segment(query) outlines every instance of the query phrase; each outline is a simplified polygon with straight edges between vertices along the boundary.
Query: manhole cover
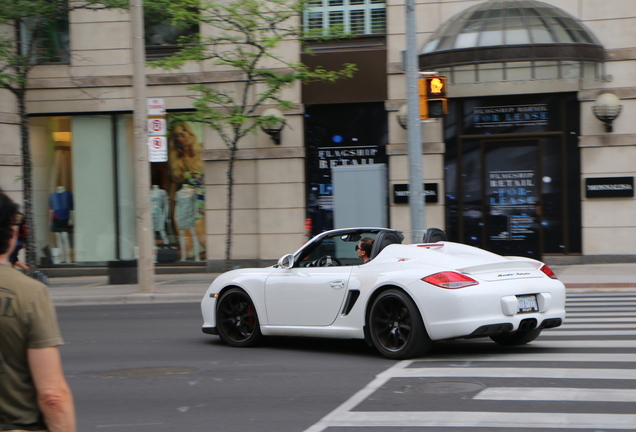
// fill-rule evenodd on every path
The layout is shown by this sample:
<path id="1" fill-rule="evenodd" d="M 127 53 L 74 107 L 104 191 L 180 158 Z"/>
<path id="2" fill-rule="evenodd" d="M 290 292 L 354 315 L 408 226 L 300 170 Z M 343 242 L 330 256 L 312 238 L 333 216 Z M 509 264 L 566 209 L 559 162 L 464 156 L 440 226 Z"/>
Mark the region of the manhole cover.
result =
<path id="1" fill-rule="evenodd" d="M 142 368 L 121 369 L 102 373 L 101 375 L 105 377 L 153 377 L 171 375 L 181 375 L 190 374 L 198 371 L 198 368 L 186 367 L 146 367 Z"/>
<path id="2" fill-rule="evenodd" d="M 452 382 L 432 382 L 416 385 L 405 386 L 404 391 L 408 393 L 427 394 L 447 394 L 456 393 L 475 392 L 483 389 L 487 386 L 479 383 L 450 381 Z"/>

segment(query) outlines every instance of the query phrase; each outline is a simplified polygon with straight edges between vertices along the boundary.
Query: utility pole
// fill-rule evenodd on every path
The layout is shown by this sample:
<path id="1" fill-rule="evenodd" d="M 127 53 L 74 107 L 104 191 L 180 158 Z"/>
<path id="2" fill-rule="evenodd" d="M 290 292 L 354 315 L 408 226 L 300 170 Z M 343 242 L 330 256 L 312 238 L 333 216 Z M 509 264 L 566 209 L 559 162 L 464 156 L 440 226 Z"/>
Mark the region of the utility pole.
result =
<path id="1" fill-rule="evenodd" d="M 145 65 L 145 51 L 143 11 L 143 0 L 130 0 L 131 31 L 132 37 L 133 75 L 134 117 L 134 135 L 136 222 L 138 257 L 137 276 L 140 292 L 145 293 L 154 293 L 154 278 L 155 274 L 154 259 L 154 232 L 152 228 L 152 218 L 150 206 L 150 177 L 149 154 L 147 142 L 147 118 L 146 111 L 147 107 Z"/>
<path id="2" fill-rule="evenodd" d="M 421 123 L 419 104 L 419 97 L 418 82 L 419 72 L 417 50 L 415 4 L 415 0 L 406 0 L 406 65 L 407 105 L 408 109 L 407 124 L 407 137 L 409 169 L 409 201 L 411 220 L 411 243 L 421 243 L 426 225 L 425 220 L 423 188 L 423 181 Z"/>

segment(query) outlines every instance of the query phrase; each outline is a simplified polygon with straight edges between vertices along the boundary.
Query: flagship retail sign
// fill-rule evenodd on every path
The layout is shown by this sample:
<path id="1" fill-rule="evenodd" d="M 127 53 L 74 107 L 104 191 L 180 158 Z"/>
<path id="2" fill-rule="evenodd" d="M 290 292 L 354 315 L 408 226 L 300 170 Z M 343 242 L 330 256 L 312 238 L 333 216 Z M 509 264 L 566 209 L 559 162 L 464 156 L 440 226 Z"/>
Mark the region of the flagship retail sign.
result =
<path id="1" fill-rule="evenodd" d="M 512 126 L 543 126 L 548 125 L 549 115 L 548 104 L 534 104 L 532 105 L 520 105 L 502 106 L 480 107 L 475 107 L 473 114 L 474 126 L 478 128 L 507 127 Z"/>
<path id="2" fill-rule="evenodd" d="M 148 138 L 149 162 L 166 162 L 168 159 L 168 154 L 166 132 L 165 103 L 164 99 L 152 98 L 147 100 L 147 124 Z"/>

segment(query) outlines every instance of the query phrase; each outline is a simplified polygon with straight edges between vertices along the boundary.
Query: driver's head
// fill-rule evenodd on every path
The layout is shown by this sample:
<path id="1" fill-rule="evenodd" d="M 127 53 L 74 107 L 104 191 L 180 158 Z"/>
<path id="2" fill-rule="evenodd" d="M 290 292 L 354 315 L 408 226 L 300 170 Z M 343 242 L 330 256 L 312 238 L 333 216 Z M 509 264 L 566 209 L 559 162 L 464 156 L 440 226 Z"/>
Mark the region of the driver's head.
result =
<path id="1" fill-rule="evenodd" d="M 371 256 L 371 252 L 374 239 L 369 237 L 363 237 L 358 243 L 356 249 L 359 258 L 363 259 L 364 262 L 368 261 Z"/>

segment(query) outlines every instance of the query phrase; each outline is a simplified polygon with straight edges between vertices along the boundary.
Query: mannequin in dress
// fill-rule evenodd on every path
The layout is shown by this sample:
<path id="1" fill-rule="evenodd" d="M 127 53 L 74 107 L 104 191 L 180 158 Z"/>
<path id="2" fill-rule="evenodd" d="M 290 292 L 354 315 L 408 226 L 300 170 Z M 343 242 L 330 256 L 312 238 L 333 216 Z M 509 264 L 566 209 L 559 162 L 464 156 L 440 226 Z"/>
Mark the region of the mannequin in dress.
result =
<path id="1" fill-rule="evenodd" d="M 167 220 L 169 215 L 169 204 L 168 193 L 157 185 L 153 185 L 150 192 L 153 226 L 153 230 L 160 235 L 163 244 L 167 244 L 169 241 L 166 229 Z"/>
<path id="2" fill-rule="evenodd" d="M 194 229 L 197 211 L 197 197 L 195 189 L 189 185 L 184 185 L 176 192 L 175 199 L 175 216 L 177 224 L 179 228 L 179 238 L 181 254 L 181 261 L 185 261 L 188 257 L 186 239 L 186 229 L 190 234 L 194 258 L 195 261 L 199 261 L 199 256 L 200 252 L 199 243 Z"/>
<path id="3" fill-rule="evenodd" d="M 72 230 L 73 220 L 73 197 L 71 192 L 66 190 L 64 186 L 58 186 L 54 192 L 49 195 L 49 217 L 51 224 L 51 231 L 55 233 L 56 243 L 57 248 L 59 248 L 61 253 L 60 258 L 62 263 L 68 263 L 72 262 L 70 238 L 69 234 Z"/>

